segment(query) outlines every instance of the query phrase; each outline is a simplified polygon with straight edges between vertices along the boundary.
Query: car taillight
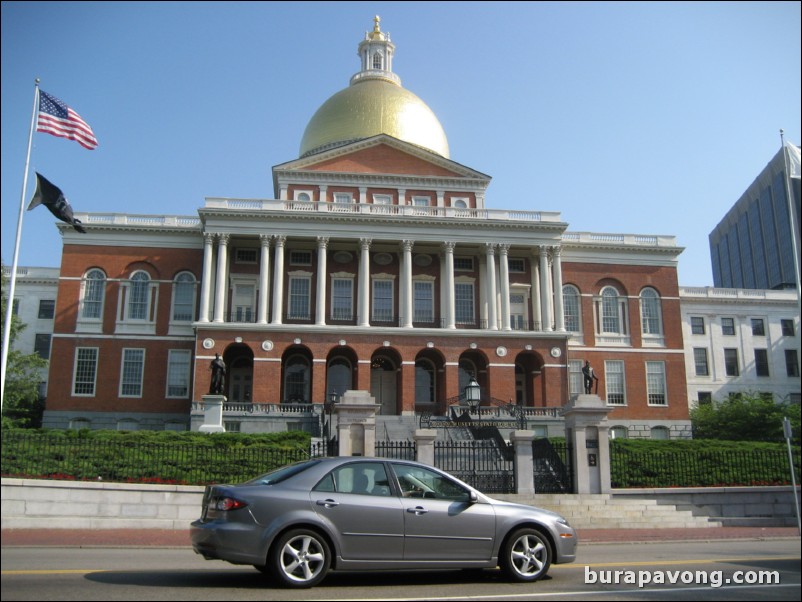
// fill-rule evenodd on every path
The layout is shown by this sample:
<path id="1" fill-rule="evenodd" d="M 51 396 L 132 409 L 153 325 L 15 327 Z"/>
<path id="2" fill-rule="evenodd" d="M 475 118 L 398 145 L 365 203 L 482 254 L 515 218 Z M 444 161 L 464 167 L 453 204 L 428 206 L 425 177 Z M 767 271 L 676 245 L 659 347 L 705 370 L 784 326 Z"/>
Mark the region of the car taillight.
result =
<path id="1" fill-rule="evenodd" d="M 214 504 L 214 508 L 219 511 L 230 511 L 240 509 L 246 507 L 247 503 L 237 499 L 229 497 L 225 497 L 223 498 L 218 498 Z"/>

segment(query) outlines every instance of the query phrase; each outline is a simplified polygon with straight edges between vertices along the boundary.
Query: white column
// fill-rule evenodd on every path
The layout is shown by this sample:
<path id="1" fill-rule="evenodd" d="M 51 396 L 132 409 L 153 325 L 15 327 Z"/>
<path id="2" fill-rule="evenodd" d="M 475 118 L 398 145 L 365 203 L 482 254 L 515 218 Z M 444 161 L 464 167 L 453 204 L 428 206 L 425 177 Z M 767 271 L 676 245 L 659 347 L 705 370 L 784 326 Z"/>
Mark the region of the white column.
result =
<path id="1" fill-rule="evenodd" d="M 284 251 L 286 240 L 286 236 L 275 236 L 275 243 L 274 270 L 273 295 L 273 307 L 272 324 L 282 324 L 283 316 L 283 289 L 284 267 Z"/>
<path id="2" fill-rule="evenodd" d="M 281 184 L 280 187 L 280 191 L 279 200 L 288 200 L 288 185 L 286 184 Z"/>
<path id="3" fill-rule="evenodd" d="M 215 298 L 214 317 L 213 322 L 224 322 L 226 293 L 228 287 L 227 268 L 227 247 L 230 235 L 228 234 L 218 234 L 218 249 L 217 272 Z"/>
<path id="4" fill-rule="evenodd" d="M 260 276 L 259 304 L 258 307 L 258 323 L 266 325 L 268 316 L 269 282 L 270 254 L 270 247 L 272 236 L 264 234 L 260 235 L 261 247 Z"/>
<path id="5" fill-rule="evenodd" d="M 211 297 L 213 246 L 214 234 L 204 232 L 204 252 L 200 299 L 200 309 L 199 322 L 209 323 L 209 312 Z"/>
<path id="6" fill-rule="evenodd" d="M 556 246 L 552 248 L 552 269 L 555 315 L 555 330 L 565 333 L 564 312 L 562 290 L 561 257 L 561 247 Z"/>
<path id="7" fill-rule="evenodd" d="M 542 330 L 541 299 L 540 270 L 534 248 L 530 258 L 531 272 L 531 280 L 532 292 L 531 296 L 532 310 L 532 330 Z"/>
<path id="8" fill-rule="evenodd" d="M 442 313 L 445 318 L 445 328 L 452 329 L 456 329 L 455 318 L 455 292 L 454 269 L 454 250 L 455 242 L 445 241 L 442 247 L 445 253 L 445 272 L 444 276 L 445 290 L 444 303 L 442 306 Z"/>
<path id="9" fill-rule="evenodd" d="M 413 328 L 413 294 L 412 271 L 412 249 L 415 241 L 410 240 L 403 240 L 401 244 L 402 249 L 401 282 L 402 315 L 403 319 L 402 326 L 405 328 Z"/>
<path id="10" fill-rule="evenodd" d="M 495 260 L 495 243 L 485 243 L 486 259 L 486 267 L 487 275 L 486 290 L 488 310 L 488 329 L 493 330 L 498 330 L 497 303 L 496 281 Z"/>
<path id="11" fill-rule="evenodd" d="M 359 326 L 370 326 L 370 277 L 369 262 L 370 256 L 369 251 L 372 240 L 364 238 L 360 240 L 360 259 L 358 289 L 358 304 Z"/>
<path id="12" fill-rule="evenodd" d="M 500 275 L 502 326 L 502 330 L 508 331 L 511 330 L 510 309 L 510 288 L 509 275 L 508 258 L 509 244 L 499 244 L 499 257 Z"/>
<path id="13" fill-rule="evenodd" d="M 540 261 L 541 305 L 541 330 L 546 331 L 552 331 L 551 306 L 549 298 L 548 260 L 548 248 L 545 246 L 540 246 Z"/>
<path id="14" fill-rule="evenodd" d="M 326 291 L 327 269 L 327 248 L 329 237 L 318 237 L 317 287 L 316 314 L 316 325 L 326 325 L 326 314 L 327 300 Z"/>

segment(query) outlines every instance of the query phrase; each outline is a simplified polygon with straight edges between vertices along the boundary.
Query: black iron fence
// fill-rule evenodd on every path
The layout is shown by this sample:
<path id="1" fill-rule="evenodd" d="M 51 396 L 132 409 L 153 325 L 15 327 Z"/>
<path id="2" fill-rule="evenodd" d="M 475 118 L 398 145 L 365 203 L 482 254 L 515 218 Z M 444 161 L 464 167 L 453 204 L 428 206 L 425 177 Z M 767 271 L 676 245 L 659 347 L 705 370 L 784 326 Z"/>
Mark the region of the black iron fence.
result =
<path id="1" fill-rule="evenodd" d="M 490 439 L 480 440 L 448 441 L 435 441 L 434 454 L 434 462 L 435 466 L 450 473 L 466 483 L 485 493 L 516 493 L 514 473 L 514 449 L 508 444 Z"/>
<path id="2" fill-rule="evenodd" d="M 415 460 L 417 451 L 415 441 L 376 441 L 375 450 L 376 457 L 380 457 L 392 459 Z"/>

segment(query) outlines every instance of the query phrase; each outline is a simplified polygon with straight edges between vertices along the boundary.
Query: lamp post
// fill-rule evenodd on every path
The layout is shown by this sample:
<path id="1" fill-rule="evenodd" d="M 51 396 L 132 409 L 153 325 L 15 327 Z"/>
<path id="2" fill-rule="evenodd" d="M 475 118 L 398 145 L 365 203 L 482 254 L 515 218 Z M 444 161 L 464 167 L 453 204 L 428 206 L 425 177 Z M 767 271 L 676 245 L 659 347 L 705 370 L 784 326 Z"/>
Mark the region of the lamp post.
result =
<path id="1" fill-rule="evenodd" d="M 474 377 L 471 378 L 464 390 L 466 400 L 470 409 L 471 413 L 477 413 L 481 400 L 481 390 L 480 386 Z"/>
<path id="2" fill-rule="evenodd" d="M 336 392 L 333 387 L 329 395 L 329 400 L 327 404 L 327 409 L 328 415 L 327 426 L 326 449 L 326 455 L 330 455 L 331 439 L 331 434 L 333 415 L 333 408 L 336 403 L 337 399 Z"/>

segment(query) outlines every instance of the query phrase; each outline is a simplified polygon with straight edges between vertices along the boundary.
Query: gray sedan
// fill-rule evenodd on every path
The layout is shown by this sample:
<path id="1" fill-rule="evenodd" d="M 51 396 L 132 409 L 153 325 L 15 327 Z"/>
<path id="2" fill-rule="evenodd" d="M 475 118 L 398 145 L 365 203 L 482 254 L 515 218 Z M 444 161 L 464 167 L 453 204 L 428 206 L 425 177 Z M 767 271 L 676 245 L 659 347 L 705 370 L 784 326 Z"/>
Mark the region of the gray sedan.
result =
<path id="1" fill-rule="evenodd" d="M 249 564 L 272 576 L 278 583 L 291 587 L 311 587 L 321 582 L 329 570 L 444 569 L 448 568 L 479 569 L 500 567 L 513 581 L 532 582 L 546 575 L 550 565 L 575 561 L 577 535 L 564 518 L 550 511 L 492 499 L 442 471 L 420 463 L 379 458 L 343 457 L 315 459 L 288 466 L 239 485 L 216 485 L 205 488 L 201 518 L 191 524 L 191 535 L 194 551 L 208 559 L 220 559 L 236 564 Z"/>

